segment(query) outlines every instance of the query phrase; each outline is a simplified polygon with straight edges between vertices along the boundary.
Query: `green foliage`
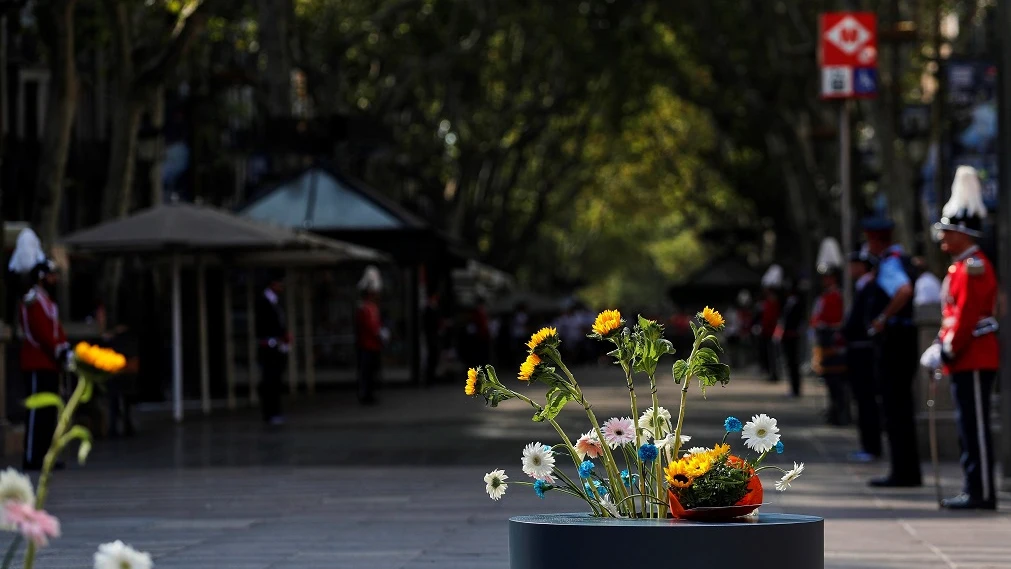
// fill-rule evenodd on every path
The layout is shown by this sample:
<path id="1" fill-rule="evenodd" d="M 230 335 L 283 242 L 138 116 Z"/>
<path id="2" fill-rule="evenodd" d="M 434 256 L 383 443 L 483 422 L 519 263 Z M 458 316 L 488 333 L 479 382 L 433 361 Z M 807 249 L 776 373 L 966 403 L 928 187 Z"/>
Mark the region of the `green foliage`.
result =
<path id="1" fill-rule="evenodd" d="M 687 509 L 702 507 L 719 507 L 733 505 L 744 497 L 748 491 L 747 485 L 750 478 L 748 471 L 736 466 L 732 466 L 727 463 L 727 458 L 725 455 L 720 461 L 715 463 L 707 473 L 700 477 L 695 479 L 689 487 L 680 489 L 674 489 L 682 506 Z"/>
<path id="2" fill-rule="evenodd" d="M 554 419 L 561 411 L 567 403 L 573 401 L 573 395 L 566 389 L 556 387 L 549 390 L 546 396 L 546 405 L 539 411 L 534 414 L 533 421 L 538 422 Z"/>
<path id="3" fill-rule="evenodd" d="M 57 394 L 48 392 L 34 394 L 25 399 L 24 405 L 28 410 L 50 407 L 56 407 L 58 414 L 62 413 L 64 408 L 64 402 Z"/>
<path id="4" fill-rule="evenodd" d="M 640 315 L 632 337 L 635 348 L 634 357 L 634 370 L 644 372 L 651 378 L 655 376 L 656 368 L 661 357 L 665 355 L 674 353 L 673 345 L 667 340 L 663 338 L 663 326 L 656 322 L 645 318 Z"/>
<path id="5" fill-rule="evenodd" d="M 82 466 L 86 461 L 92 447 L 92 433 L 86 428 L 79 425 L 75 425 L 69 429 L 67 433 L 62 437 L 61 446 L 75 440 L 79 440 L 78 455 L 78 461 Z"/>
<path id="6" fill-rule="evenodd" d="M 672 372 L 674 379 L 677 384 L 680 384 L 688 379 L 690 366 L 687 361 L 683 359 L 678 359 L 673 365 Z"/>
<path id="7" fill-rule="evenodd" d="M 487 406 L 492 407 L 496 407 L 502 402 L 516 397 L 511 391 L 503 387 L 499 380 L 495 371 L 494 367 L 489 365 L 483 368 L 484 378 L 479 380 L 480 384 L 479 391 L 480 395 L 484 398 Z"/>

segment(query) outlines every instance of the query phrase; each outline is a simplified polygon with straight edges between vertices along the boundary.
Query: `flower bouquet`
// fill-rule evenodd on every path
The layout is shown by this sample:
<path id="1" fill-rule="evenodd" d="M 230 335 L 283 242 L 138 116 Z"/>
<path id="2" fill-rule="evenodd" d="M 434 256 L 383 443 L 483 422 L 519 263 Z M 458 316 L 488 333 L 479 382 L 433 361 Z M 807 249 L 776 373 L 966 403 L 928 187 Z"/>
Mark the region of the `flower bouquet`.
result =
<path id="1" fill-rule="evenodd" d="M 803 470 L 803 464 L 795 464 L 792 470 L 761 464 L 771 451 L 784 452 L 776 420 L 762 413 L 745 424 L 733 417 L 726 418 L 723 441 L 713 447 L 695 447 L 682 452 L 682 445 L 692 439 L 682 432 L 690 384 L 697 383 L 704 398 L 706 388 L 730 383 L 730 368 L 719 360 L 720 343 L 716 335 L 725 325 L 719 312 L 706 307 L 691 324 L 694 338 L 690 355 L 673 363 L 673 378 L 681 387 L 677 418 L 658 403 L 656 373 L 661 358 L 674 352 L 671 343 L 663 338 L 663 326 L 640 316 L 634 326 L 628 328 L 617 310 L 600 312 L 588 337 L 613 344 L 614 348 L 609 354 L 623 370 L 630 399 L 630 415 L 599 422 L 578 383 L 561 358 L 559 335 L 554 328 L 543 328 L 532 335 L 527 345 L 529 352 L 518 373 L 519 382 L 546 387 L 543 402 L 504 385 L 491 365 L 470 369 L 465 386 L 465 395 L 482 398 L 492 408 L 509 399 L 523 400 L 534 409 L 533 421 L 551 424 L 560 441 L 553 445 L 532 442 L 522 452 L 522 472 L 532 480 L 511 482 L 530 486 L 541 499 L 548 492 L 562 493 L 585 501 L 595 517 L 670 518 L 721 520 L 747 515 L 760 506 L 764 495 L 758 472 L 771 468 L 784 472 L 775 489 L 784 492 Z M 568 404 L 576 404 L 584 410 L 590 428 L 573 441 L 555 419 Z M 502 499 L 510 482 L 505 470 L 497 469 L 485 475 L 486 491 L 493 500 Z M 731 433 L 741 433 L 742 442 L 758 455 L 750 461 L 733 454 L 726 440 Z M 649 406 L 640 413 L 634 377 L 643 374 L 649 385 Z M 558 461 L 571 460 L 576 474 L 570 476 Z"/>
<path id="2" fill-rule="evenodd" d="M 23 541 L 27 541 L 22 568 L 33 569 L 38 549 L 47 546 L 50 539 L 59 537 L 61 532 L 59 520 L 43 509 L 47 496 L 53 468 L 62 452 L 74 441 L 78 442 L 78 462 L 84 464 L 92 446 L 92 435 L 85 427 L 73 424 L 73 418 L 77 408 L 91 399 L 96 385 L 122 370 L 127 363 L 124 356 L 112 350 L 83 343 L 76 345 L 67 367 L 69 371 L 76 373 L 78 381 L 72 394 L 66 402 L 57 394 L 48 392 L 33 394 L 24 401 L 27 409 L 55 407 L 58 415 L 56 428 L 49 448 L 44 458 L 37 491 L 28 477 L 11 467 L 0 473 L 0 530 L 15 533 L 0 563 L 0 569 L 8 569 Z M 94 569 L 151 569 L 152 562 L 149 554 L 137 551 L 119 541 L 100 545 L 94 556 Z"/>

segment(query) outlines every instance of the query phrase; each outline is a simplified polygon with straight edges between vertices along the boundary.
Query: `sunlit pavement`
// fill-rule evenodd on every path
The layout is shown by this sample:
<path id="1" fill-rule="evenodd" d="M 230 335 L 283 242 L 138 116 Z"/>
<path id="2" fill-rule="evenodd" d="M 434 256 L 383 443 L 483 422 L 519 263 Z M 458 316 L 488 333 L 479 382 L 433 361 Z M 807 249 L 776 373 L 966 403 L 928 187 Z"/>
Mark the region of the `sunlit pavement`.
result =
<path id="1" fill-rule="evenodd" d="M 42 553 L 43 567 L 87 567 L 97 544 L 118 538 L 152 554 L 158 568 L 442 568 L 472 569 L 508 567 L 507 518 L 516 514 L 583 510 L 582 504 L 559 494 L 539 500 L 528 487 L 511 486 L 502 502 L 491 502 L 484 493 L 483 473 L 502 467 L 515 479 L 523 476 L 518 465 L 522 445 L 532 441 L 553 442 L 553 429 L 530 421 L 531 409 L 513 400 L 494 410 L 464 396 L 460 385 L 383 390 L 381 406 L 359 408 L 350 391 L 330 393 L 310 401 L 305 395 L 289 405 L 289 424 L 280 428 L 263 428 L 252 409 L 205 418 L 192 416 L 180 427 L 154 416 L 143 417 L 143 431 L 131 440 L 100 442 L 87 467 L 58 473 L 48 509 L 63 521 L 63 536 Z M 866 488 L 866 479 L 883 472 L 884 465 L 847 464 L 845 456 L 856 448 L 853 429 L 823 426 L 820 417 L 825 392 L 814 379 L 808 381 L 803 399 L 785 398 L 785 384 L 772 385 L 749 377 L 735 377 L 729 388 L 711 388 L 705 401 L 694 387 L 691 391 L 685 432 L 694 437 L 692 444 L 711 444 L 722 434 L 723 418 L 765 412 L 779 419 L 786 448 L 781 463 L 806 462 L 805 473 L 786 494 L 773 491 L 773 475 L 766 478 L 766 504 L 761 511 L 815 514 L 826 518 L 826 568 L 964 568 L 1009 567 L 1011 552 L 1011 495 L 1000 512 L 959 514 L 937 511 L 928 465 L 924 465 L 927 487 L 885 491 Z M 593 369 L 577 372 L 599 419 L 630 414 L 624 380 L 615 369 Z M 562 422 L 573 436 L 588 430 L 582 410 L 572 407 L 563 412 Z M 660 382 L 661 405 L 675 409 L 679 390 L 667 375 Z M 947 492 L 954 493 L 960 484 L 957 464 L 947 464 L 942 473 Z M 765 552 L 741 552 L 750 555 L 771 555 L 790 544 L 774 543 Z M 640 380 L 640 409 L 649 388 Z"/>

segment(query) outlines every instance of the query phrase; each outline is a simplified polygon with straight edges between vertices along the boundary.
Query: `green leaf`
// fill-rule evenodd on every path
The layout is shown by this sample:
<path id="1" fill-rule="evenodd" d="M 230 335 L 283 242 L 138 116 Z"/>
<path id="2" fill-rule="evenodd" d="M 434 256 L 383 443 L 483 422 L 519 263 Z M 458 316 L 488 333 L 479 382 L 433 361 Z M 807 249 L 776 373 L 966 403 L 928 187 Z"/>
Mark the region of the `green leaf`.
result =
<path id="1" fill-rule="evenodd" d="M 705 395 L 705 388 L 713 386 L 718 383 L 725 385 L 729 383 L 730 375 L 730 369 L 728 365 L 716 362 L 718 363 L 704 363 L 699 366 L 696 372 L 703 395 Z"/>
<path id="2" fill-rule="evenodd" d="M 688 363 L 684 359 L 679 359 L 673 365 L 672 372 L 676 383 L 678 384 L 687 379 L 688 375 L 689 367 Z"/>
<path id="3" fill-rule="evenodd" d="M 78 449 L 78 461 L 80 465 L 84 465 L 90 452 L 93 444 L 89 441 L 81 441 L 80 445 Z"/>
<path id="4" fill-rule="evenodd" d="M 561 411 L 567 403 L 573 400 L 572 395 L 567 391 L 562 389 L 554 388 L 547 393 L 547 403 L 545 407 L 536 413 L 533 417 L 534 422 L 542 422 L 546 420 L 554 419 Z"/>
<path id="5" fill-rule="evenodd" d="M 703 343 L 708 341 L 712 343 L 720 352 L 725 352 L 721 345 L 716 335 L 711 334 L 703 340 Z"/>
<path id="6" fill-rule="evenodd" d="M 54 406 L 57 407 L 58 413 L 62 413 L 64 406 L 64 402 L 57 394 L 49 392 L 44 392 L 29 396 L 24 402 L 24 406 L 28 409 L 37 409 Z"/>
<path id="7" fill-rule="evenodd" d="M 80 402 L 83 404 L 88 403 L 91 399 L 93 394 L 94 388 L 94 383 L 83 376 L 79 376 L 79 381 L 84 382 L 84 387 L 81 395 Z"/>

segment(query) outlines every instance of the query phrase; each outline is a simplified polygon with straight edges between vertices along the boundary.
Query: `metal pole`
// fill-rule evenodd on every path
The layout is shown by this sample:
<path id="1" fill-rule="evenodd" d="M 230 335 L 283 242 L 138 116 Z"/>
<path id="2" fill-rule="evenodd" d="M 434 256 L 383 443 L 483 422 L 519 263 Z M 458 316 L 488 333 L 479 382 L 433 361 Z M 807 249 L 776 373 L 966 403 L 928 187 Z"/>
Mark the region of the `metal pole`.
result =
<path id="1" fill-rule="evenodd" d="M 257 348 L 255 302 L 253 275 L 251 272 L 247 277 L 246 286 L 247 343 L 248 395 L 250 406 L 256 405 L 259 401 L 258 395 L 257 368 Z"/>
<path id="2" fill-rule="evenodd" d="M 208 331 L 206 291 L 206 268 L 202 258 L 198 263 L 197 269 L 198 331 L 198 335 L 200 346 L 200 370 L 201 404 L 203 415 L 209 415 L 211 411 L 210 376 L 209 367 Z"/>
<path id="3" fill-rule="evenodd" d="M 172 257 L 171 267 L 172 305 L 172 343 L 173 365 L 173 382 L 172 386 L 173 398 L 173 415 L 176 422 L 183 422 L 183 405 L 182 340 L 181 294 L 180 269 L 181 262 L 178 253 Z"/>
<path id="4" fill-rule="evenodd" d="M 851 142 L 850 119 L 850 106 L 849 101 L 843 101 L 840 107 L 839 130 L 840 155 L 841 223 L 842 248 L 844 259 L 848 259 L 853 246 L 852 223 L 851 168 Z M 843 284 L 844 306 L 848 307 L 852 306 L 853 284 L 849 270 L 843 270 Z"/>
<path id="5" fill-rule="evenodd" d="M 1011 298 L 1011 39 L 1006 33 L 997 34 L 999 49 L 999 104 L 998 155 L 1001 161 L 999 165 L 999 198 L 998 215 L 995 223 L 998 234 L 998 251 L 1001 285 L 999 303 L 1000 326 L 1005 331 L 998 335 L 1002 354 L 1011 354 L 1011 323 L 1011 311 L 1008 303 Z M 1005 361 L 999 371 L 1001 433 L 999 450 L 1002 464 L 1011 466 L 1011 363 Z M 1011 25 L 1011 0 L 1002 0 L 997 3 L 997 29 L 1007 30 Z M 1004 467 L 1003 489 L 1011 489 L 1011 468 Z"/>
<path id="6" fill-rule="evenodd" d="M 237 405 L 235 385 L 235 355 L 233 322 L 232 315 L 233 309 L 232 284 L 228 267 L 222 271 L 223 302 L 222 300 L 224 340 L 225 373 L 227 390 L 227 404 L 229 409 L 235 409 Z"/>

